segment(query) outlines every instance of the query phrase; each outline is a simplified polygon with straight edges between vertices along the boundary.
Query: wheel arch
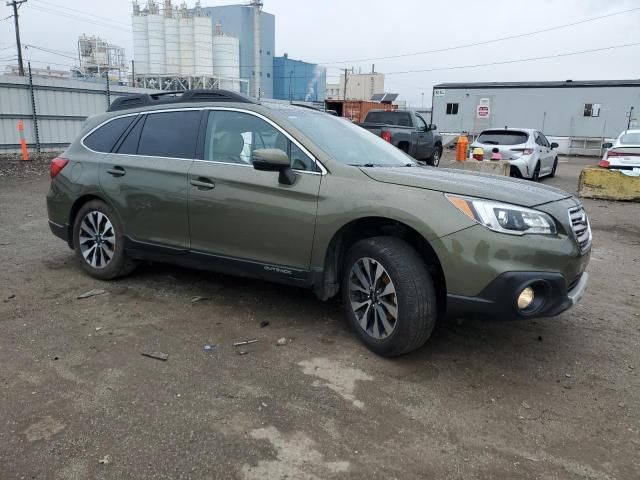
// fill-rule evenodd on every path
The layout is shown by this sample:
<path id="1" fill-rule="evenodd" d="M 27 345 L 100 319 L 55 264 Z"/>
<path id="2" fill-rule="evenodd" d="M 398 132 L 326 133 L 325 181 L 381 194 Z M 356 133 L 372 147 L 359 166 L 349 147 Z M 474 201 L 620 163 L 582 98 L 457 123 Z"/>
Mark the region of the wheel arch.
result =
<path id="1" fill-rule="evenodd" d="M 340 228 L 333 236 L 329 243 L 325 255 L 323 268 L 314 285 L 314 291 L 319 298 L 326 300 L 338 294 L 342 272 L 342 265 L 347 252 L 353 244 L 362 239 L 380 236 L 390 236 L 402 239 L 411 245 L 420 255 L 433 279 L 438 299 L 438 310 L 444 312 L 446 305 L 446 282 L 441 263 L 435 251 L 429 242 L 417 231 L 405 223 L 385 217 L 369 216 L 352 220 Z"/>

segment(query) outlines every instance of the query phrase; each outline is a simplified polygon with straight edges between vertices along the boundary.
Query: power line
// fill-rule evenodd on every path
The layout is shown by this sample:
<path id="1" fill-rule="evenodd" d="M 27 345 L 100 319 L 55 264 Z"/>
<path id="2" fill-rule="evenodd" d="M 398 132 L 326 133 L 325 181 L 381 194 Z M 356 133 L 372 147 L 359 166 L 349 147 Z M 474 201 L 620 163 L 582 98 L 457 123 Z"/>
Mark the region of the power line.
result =
<path id="1" fill-rule="evenodd" d="M 439 71 L 472 68 L 501 65 L 534 61 L 557 58 L 604 51 L 635 46 L 640 46 L 640 42 L 627 44 L 617 45 L 587 50 L 550 55 L 546 56 L 534 57 L 479 64 L 453 66 L 449 67 L 443 67 L 427 69 L 410 70 L 391 72 L 386 72 L 385 75 L 432 72 Z"/>
<path id="2" fill-rule="evenodd" d="M 68 11 L 81 14 L 86 16 L 95 18 L 97 22 L 98 21 L 105 23 L 111 23 L 119 26 L 123 24 L 118 21 L 108 19 L 101 16 L 95 15 L 89 12 L 84 11 L 76 9 L 70 7 L 66 7 L 50 2 L 43 0 L 31 0 L 38 4 L 42 3 L 51 7 L 39 7 L 42 8 L 49 8 L 54 7 L 57 9 L 67 10 Z"/>
<path id="3" fill-rule="evenodd" d="M 29 8 L 40 12 L 61 16 L 61 17 L 80 21 L 84 23 L 88 23 L 107 28 L 109 28 L 129 33 L 130 29 L 107 23 L 89 18 L 84 18 L 70 13 L 58 11 L 44 7 L 40 6 L 30 5 Z"/>
<path id="4" fill-rule="evenodd" d="M 566 28 L 591 22 L 627 13 L 639 11 L 640 7 L 633 8 L 583 20 L 529 32 L 521 33 L 478 42 L 471 43 L 423 51 L 379 57 L 372 57 L 366 58 L 325 62 L 318 63 L 322 65 L 327 65 L 347 63 L 354 63 L 377 60 L 383 60 L 443 52 L 483 45 L 530 36 Z"/>

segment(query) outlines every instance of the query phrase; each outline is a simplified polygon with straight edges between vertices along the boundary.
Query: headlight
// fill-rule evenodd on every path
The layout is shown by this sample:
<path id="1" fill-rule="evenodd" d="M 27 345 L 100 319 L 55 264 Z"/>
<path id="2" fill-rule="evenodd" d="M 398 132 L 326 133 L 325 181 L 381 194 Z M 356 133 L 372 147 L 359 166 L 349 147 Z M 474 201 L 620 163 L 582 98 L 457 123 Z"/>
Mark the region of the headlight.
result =
<path id="1" fill-rule="evenodd" d="M 494 231 L 515 235 L 534 234 L 557 234 L 555 223 L 551 217 L 543 212 L 519 206 L 480 199 L 446 194 L 446 198 L 459 210 L 473 220 Z"/>

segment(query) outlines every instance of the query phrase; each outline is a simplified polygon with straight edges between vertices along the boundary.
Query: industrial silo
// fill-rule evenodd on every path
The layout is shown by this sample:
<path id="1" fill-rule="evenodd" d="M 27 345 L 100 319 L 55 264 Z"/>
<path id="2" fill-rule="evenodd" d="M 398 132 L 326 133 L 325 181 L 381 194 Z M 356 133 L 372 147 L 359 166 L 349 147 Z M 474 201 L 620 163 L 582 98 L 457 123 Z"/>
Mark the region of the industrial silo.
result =
<path id="1" fill-rule="evenodd" d="M 166 0 L 165 3 L 164 33 L 165 41 L 165 52 L 166 74 L 175 75 L 179 74 L 181 66 L 180 58 L 181 52 L 180 46 L 179 25 L 179 21 L 174 15 L 170 0 Z"/>
<path id="2" fill-rule="evenodd" d="M 212 75 L 213 68 L 212 51 L 212 42 L 213 36 L 211 18 L 207 16 L 200 15 L 197 7 L 196 14 L 193 18 L 194 42 L 194 58 L 195 70 L 194 74 L 197 76 L 208 75 Z"/>
<path id="3" fill-rule="evenodd" d="M 157 6 L 149 2 L 149 13 L 147 17 L 148 36 L 149 48 L 149 73 L 161 75 L 166 74 L 165 48 L 164 16 L 158 13 Z"/>
<path id="4" fill-rule="evenodd" d="M 220 88 L 239 91 L 240 64 L 239 53 L 239 39 L 235 37 L 224 35 L 222 26 L 219 22 L 215 28 L 215 32 L 213 36 L 213 75 L 220 78 Z"/>
<path id="5" fill-rule="evenodd" d="M 188 16 L 187 16 L 185 8 L 185 12 L 179 19 L 180 56 L 180 75 L 184 75 L 186 76 L 194 74 L 194 59 L 193 18 Z"/>
<path id="6" fill-rule="evenodd" d="M 149 73 L 149 56 L 148 41 L 147 16 L 140 14 L 139 6 L 136 10 L 137 4 L 134 4 L 134 13 L 132 18 L 133 43 L 135 66 L 135 74 L 144 74 Z"/>

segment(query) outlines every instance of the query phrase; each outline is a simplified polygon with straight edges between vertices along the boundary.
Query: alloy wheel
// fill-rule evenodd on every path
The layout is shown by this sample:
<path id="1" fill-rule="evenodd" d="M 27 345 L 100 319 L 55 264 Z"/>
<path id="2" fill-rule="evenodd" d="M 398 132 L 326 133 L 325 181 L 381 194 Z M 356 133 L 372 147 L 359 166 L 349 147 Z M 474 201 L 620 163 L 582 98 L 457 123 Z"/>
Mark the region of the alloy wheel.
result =
<path id="1" fill-rule="evenodd" d="M 381 263 L 368 257 L 358 259 L 353 265 L 349 277 L 349 295 L 350 305 L 359 325 L 367 334 L 376 339 L 383 339 L 388 337 L 396 328 L 398 316 L 398 307 L 396 289 L 388 273 Z"/>
<path id="2" fill-rule="evenodd" d="M 87 213 L 82 220 L 80 224 L 79 243 L 80 250 L 85 261 L 92 267 L 97 269 L 101 269 L 107 266 L 114 257 L 116 244 L 115 232 L 112 224 L 108 217 L 100 211 L 95 210 Z"/>

